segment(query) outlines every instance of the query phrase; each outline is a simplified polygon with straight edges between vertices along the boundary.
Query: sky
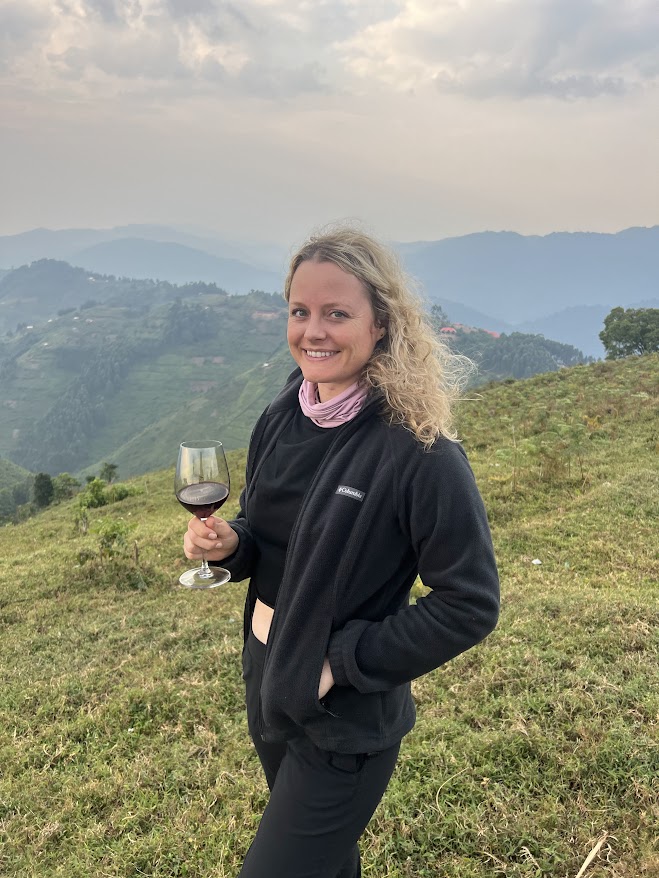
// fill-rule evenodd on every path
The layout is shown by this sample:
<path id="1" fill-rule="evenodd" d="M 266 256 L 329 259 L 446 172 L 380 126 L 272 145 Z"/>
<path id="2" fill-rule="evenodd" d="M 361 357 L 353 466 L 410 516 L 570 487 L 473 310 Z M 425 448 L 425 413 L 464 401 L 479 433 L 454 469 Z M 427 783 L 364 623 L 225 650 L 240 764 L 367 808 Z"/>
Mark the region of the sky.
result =
<path id="1" fill-rule="evenodd" d="M 292 243 L 323 223 L 354 218 L 390 241 L 432 240 L 486 230 L 513 230 L 525 234 L 573 231 L 614 232 L 627 227 L 659 225 L 659 2 L 653 0 L 191 0 L 0 0 L 0 235 L 36 228 L 107 227 L 129 223 L 158 223 L 212 230 L 228 240 Z"/>

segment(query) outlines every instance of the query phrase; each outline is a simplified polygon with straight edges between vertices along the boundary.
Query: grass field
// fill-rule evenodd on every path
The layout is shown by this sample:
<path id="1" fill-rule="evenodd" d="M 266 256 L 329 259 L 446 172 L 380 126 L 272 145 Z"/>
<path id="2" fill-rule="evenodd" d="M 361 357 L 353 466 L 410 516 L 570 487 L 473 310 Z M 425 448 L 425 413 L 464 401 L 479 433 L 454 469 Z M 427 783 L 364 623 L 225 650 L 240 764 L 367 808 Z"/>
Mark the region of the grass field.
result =
<path id="1" fill-rule="evenodd" d="M 659 356 L 577 368 L 527 381 L 488 387 L 462 408 L 461 428 L 490 516 L 503 584 L 500 626 L 482 645 L 414 683 L 419 721 L 405 740 L 394 778 L 362 841 L 364 875 L 430 878 L 655 878 L 659 873 L 657 838 L 659 819 L 658 527 L 659 519 Z M 233 584 L 208 594 L 185 592 L 172 585 L 187 563 L 180 548 L 186 515 L 173 498 L 171 471 L 132 480 L 139 494 L 89 513 L 91 529 L 83 535 L 74 523 L 74 501 L 54 507 L 21 525 L 0 528 L 0 874 L 25 878 L 236 876 L 267 799 L 267 788 L 246 730 L 240 663 L 245 584 Z M 244 463 L 244 453 L 231 458 L 234 507 Z"/>

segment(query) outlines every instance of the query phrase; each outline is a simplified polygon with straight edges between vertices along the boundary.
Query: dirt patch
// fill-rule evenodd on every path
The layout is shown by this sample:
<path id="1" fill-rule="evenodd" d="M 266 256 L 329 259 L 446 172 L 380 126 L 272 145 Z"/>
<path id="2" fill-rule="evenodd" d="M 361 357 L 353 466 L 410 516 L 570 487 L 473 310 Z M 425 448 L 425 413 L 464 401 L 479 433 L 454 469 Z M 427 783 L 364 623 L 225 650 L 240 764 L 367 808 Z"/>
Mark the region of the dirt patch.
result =
<path id="1" fill-rule="evenodd" d="M 251 314 L 252 319 L 259 320 L 275 320 L 280 316 L 279 312 L 274 312 L 256 311 Z"/>
<path id="2" fill-rule="evenodd" d="M 197 382 L 190 382 L 190 389 L 192 393 L 205 393 L 216 386 L 216 382 L 208 381 L 201 381 Z"/>

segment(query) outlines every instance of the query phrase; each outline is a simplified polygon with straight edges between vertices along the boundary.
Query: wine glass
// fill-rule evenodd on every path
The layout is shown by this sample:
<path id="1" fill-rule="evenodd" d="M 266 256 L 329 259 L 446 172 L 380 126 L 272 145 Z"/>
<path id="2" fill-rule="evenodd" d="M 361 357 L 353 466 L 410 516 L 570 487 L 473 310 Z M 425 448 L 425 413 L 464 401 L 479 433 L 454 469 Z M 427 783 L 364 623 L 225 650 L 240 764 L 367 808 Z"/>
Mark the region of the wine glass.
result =
<path id="1" fill-rule="evenodd" d="M 180 445 L 175 477 L 175 494 L 178 501 L 190 512 L 204 521 L 223 505 L 229 495 L 230 485 L 229 473 L 223 446 L 221 442 L 213 440 L 184 442 Z M 210 567 L 203 553 L 201 567 L 189 570 L 180 576 L 179 583 L 187 588 L 198 589 L 216 588 L 230 580 L 230 572 L 222 567 Z"/>

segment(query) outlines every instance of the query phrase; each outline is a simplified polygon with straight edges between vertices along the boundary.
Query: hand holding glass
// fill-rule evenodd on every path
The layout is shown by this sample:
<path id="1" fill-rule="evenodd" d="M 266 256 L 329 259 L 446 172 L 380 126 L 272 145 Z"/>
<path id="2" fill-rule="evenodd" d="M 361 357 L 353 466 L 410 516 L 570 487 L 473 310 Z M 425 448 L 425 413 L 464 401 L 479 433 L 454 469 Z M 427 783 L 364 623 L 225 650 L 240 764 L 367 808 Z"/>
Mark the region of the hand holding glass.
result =
<path id="1" fill-rule="evenodd" d="M 228 497 L 230 488 L 229 472 L 222 443 L 214 440 L 207 441 L 184 442 L 180 445 L 175 478 L 175 492 L 177 500 L 190 512 L 203 522 L 223 505 Z M 210 567 L 203 554 L 201 567 L 189 570 L 182 574 L 179 581 L 183 586 L 194 589 L 203 589 L 214 588 L 227 582 L 230 577 L 230 572 L 222 567 Z"/>

